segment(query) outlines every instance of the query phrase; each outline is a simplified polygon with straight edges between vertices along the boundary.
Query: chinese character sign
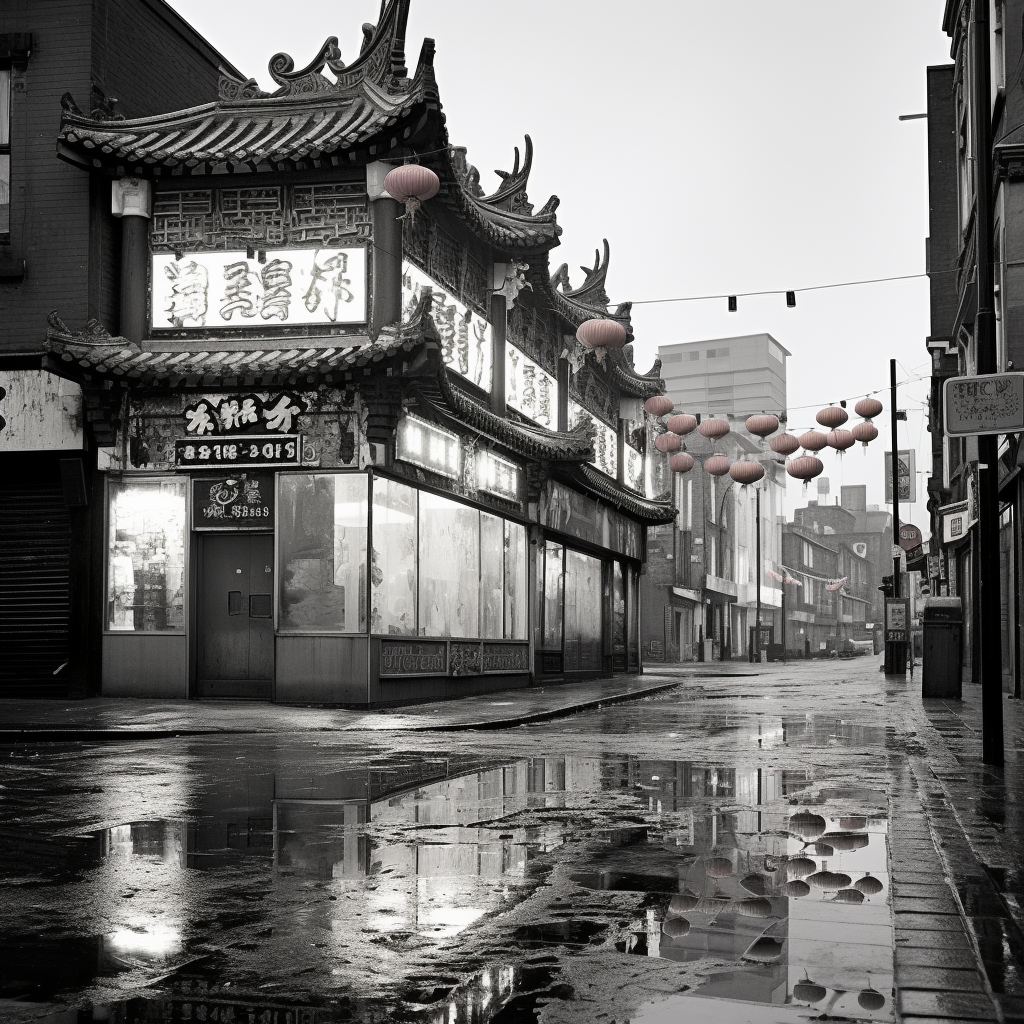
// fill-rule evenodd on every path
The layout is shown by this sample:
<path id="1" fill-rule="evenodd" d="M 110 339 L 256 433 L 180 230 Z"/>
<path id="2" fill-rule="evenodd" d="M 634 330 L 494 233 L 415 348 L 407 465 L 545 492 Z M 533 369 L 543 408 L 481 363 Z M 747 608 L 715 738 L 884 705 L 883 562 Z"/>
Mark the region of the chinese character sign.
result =
<path id="1" fill-rule="evenodd" d="M 900 450 L 897 471 L 900 503 L 916 503 L 917 497 L 916 451 L 912 450 Z M 892 494 L 892 452 L 885 452 L 885 502 L 890 505 L 893 499 Z"/>
<path id="2" fill-rule="evenodd" d="M 208 477 L 198 476 L 193 478 L 193 500 L 192 505 L 193 527 L 197 529 L 216 529 L 248 527 L 266 529 L 273 527 L 274 511 L 274 479 L 271 473 L 246 471 L 229 476 Z"/>
<path id="3" fill-rule="evenodd" d="M 469 308 L 413 265 L 406 263 L 403 268 L 402 285 L 403 307 L 403 320 L 410 320 L 425 290 L 433 296 L 430 316 L 440 336 L 444 361 L 447 367 L 488 392 L 492 385 L 492 328 L 487 319 Z"/>
<path id="4" fill-rule="evenodd" d="M 947 436 L 963 436 L 1017 432 L 1024 429 L 1024 372 L 949 378 L 944 385 L 944 404 L 945 432 Z"/>
<path id="5" fill-rule="evenodd" d="M 614 479 L 617 475 L 618 463 L 618 434 L 601 420 L 573 401 L 568 402 L 569 427 L 571 431 L 581 422 L 591 422 L 595 432 L 594 441 L 595 455 L 591 462 L 595 467 Z"/>
<path id="6" fill-rule="evenodd" d="M 644 459 L 641 453 L 628 444 L 624 444 L 623 448 L 624 462 L 624 483 L 633 490 L 641 494 L 645 493 L 645 482 Z"/>
<path id="7" fill-rule="evenodd" d="M 298 429 L 297 420 L 307 409 L 306 403 L 292 393 L 283 393 L 265 400 L 256 395 L 203 398 L 185 409 L 183 413 L 186 433 L 197 437 L 212 435 L 247 433 L 269 431 L 285 434 L 293 433 Z"/>
<path id="8" fill-rule="evenodd" d="M 153 253 L 151 267 L 151 324 L 154 329 L 232 327 L 263 328 L 288 325 L 324 325 L 366 322 L 366 256 L 363 247 L 342 249 L 296 249 L 267 251 L 262 262 L 243 251 L 214 251 L 185 254 L 180 260 L 170 253 Z"/>
<path id="9" fill-rule="evenodd" d="M 542 426 L 555 429 L 557 416 L 557 379 L 512 344 L 508 344 L 506 350 L 506 401 L 508 405 Z"/>

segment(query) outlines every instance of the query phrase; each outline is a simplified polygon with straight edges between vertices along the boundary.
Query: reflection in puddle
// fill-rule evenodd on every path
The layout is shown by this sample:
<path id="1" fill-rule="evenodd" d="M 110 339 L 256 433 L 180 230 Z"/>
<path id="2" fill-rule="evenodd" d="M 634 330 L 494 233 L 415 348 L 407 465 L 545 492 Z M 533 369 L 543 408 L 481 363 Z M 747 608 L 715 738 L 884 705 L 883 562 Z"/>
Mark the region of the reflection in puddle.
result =
<path id="1" fill-rule="evenodd" d="M 440 1024 L 484 1024 L 500 1012 L 502 1020 L 531 1020 L 543 1000 L 573 998 L 563 955 L 609 954 L 624 964 L 637 955 L 709 966 L 693 996 L 810 1007 L 815 1014 L 891 1021 L 892 933 L 889 917 L 884 794 L 870 790 L 815 788 L 807 772 L 606 756 L 525 759 L 466 770 L 443 759 L 310 775 L 308 770 L 236 774 L 201 791 L 185 819 L 121 824 L 75 840 L 74 877 L 89 881 L 104 927 L 54 957 L 37 931 L 0 924 L 0 941 L 16 952 L 0 969 L 3 997 L 41 1002 L 84 991 L 97 979 L 131 972 L 132 984 L 159 983 L 160 999 L 133 999 L 103 1011 L 110 1020 L 247 1020 L 295 1023 L 340 1020 L 376 1019 L 386 985 L 400 989 L 407 1019 Z M 66 859 L 54 856 L 61 868 L 34 883 L 36 892 L 69 884 Z M 321 992 L 325 1001 L 262 997 L 259 988 Z M 493 926 L 482 954 L 456 944 L 489 921 Z M 53 926 L 70 933 L 80 927 L 76 909 L 58 905 Z M 507 923 L 502 914 L 528 906 L 532 914 Z M 361 1017 L 373 984 L 376 1003 Z M 48 958 L 46 973 L 31 966 Z"/>

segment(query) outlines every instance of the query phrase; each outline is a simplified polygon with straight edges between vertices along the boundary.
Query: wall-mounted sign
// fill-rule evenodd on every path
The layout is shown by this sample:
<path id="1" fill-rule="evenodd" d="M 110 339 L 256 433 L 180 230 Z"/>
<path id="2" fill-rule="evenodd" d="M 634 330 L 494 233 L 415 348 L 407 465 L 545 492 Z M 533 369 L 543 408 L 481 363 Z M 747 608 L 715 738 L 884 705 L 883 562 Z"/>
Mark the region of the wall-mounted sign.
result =
<path id="1" fill-rule="evenodd" d="M 175 466 L 179 469 L 210 467 L 235 467 L 284 466 L 301 464 L 302 448 L 301 437 L 297 435 L 247 435 L 238 438 L 212 439 L 205 441 L 197 439 L 179 439 L 175 441 Z"/>
<path id="2" fill-rule="evenodd" d="M 624 467 L 624 484 L 640 494 L 645 494 L 645 476 L 643 455 L 629 444 L 623 444 Z"/>
<path id="3" fill-rule="evenodd" d="M 515 464 L 504 459 L 487 450 L 480 450 L 476 457 L 476 469 L 477 485 L 479 489 L 511 501 L 519 501 L 519 469 Z"/>
<path id="4" fill-rule="evenodd" d="M 443 641 L 406 641 L 382 640 L 380 644 L 380 676 L 389 676 L 446 675 L 448 667 L 447 652 L 447 644 Z"/>
<path id="5" fill-rule="evenodd" d="M 1018 432 L 1024 429 L 1024 373 L 1017 372 L 952 378 L 944 382 L 944 431 L 947 436 L 970 436 Z"/>
<path id="6" fill-rule="evenodd" d="M 541 425 L 553 429 L 556 425 L 558 397 L 557 379 L 513 345 L 509 343 L 506 348 L 506 401 L 509 406 Z"/>
<path id="7" fill-rule="evenodd" d="M 186 433 L 199 437 L 211 435 L 228 435 L 270 431 L 287 434 L 295 431 L 297 417 L 307 411 L 307 404 L 292 393 L 283 393 L 266 400 L 254 395 L 238 396 L 228 396 L 218 401 L 203 399 L 185 409 L 183 414 Z"/>
<path id="8" fill-rule="evenodd" d="M 424 292 L 430 292 L 433 297 L 430 316 L 441 338 L 443 358 L 447 367 L 488 392 L 492 385 L 492 329 L 487 319 L 469 308 L 415 266 L 406 263 L 403 268 L 402 286 L 403 300 L 403 319 L 408 320 L 412 315 Z"/>
<path id="9" fill-rule="evenodd" d="M 265 329 L 272 326 L 362 323 L 366 321 L 366 256 L 363 247 L 268 250 L 263 263 L 245 251 L 214 251 L 185 253 L 180 260 L 173 253 L 154 253 L 151 258 L 151 324 L 154 329 L 192 329 L 230 327 Z"/>
<path id="10" fill-rule="evenodd" d="M 618 452 L 617 448 L 618 438 L 616 431 L 578 404 L 570 400 L 568 404 L 569 429 L 573 429 L 581 422 L 589 421 L 593 425 L 595 433 L 594 445 L 596 452 L 591 464 L 615 480 L 617 476 L 618 460 Z"/>
<path id="11" fill-rule="evenodd" d="M 969 506 L 967 500 L 949 505 L 940 507 L 939 511 L 942 516 L 943 530 L 943 540 L 945 544 L 954 543 L 965 538 L 972 524 L 969 514 Z"/>
<path id="12" fill-rule="evenodd" d="M 899 450 L 898 474 L 899 503 L 916 503 L 917 496 L 916 450 Z M 885 455 L 885 502 L 890 505 L 893 501 L 892 480 L 892 453 L 887 451 Z"/>
<path id="13" fill-rule="evenodd" d="M 397 458 L 452 479 L 458 479 L 461 471 L 461 441 L 457 435 L 421 418 L 407 414 L 398 424 L 396 447 Z"/>
<path id="14" fill-rule="evenodd" d="M 238 474 L 193 478 L 192 503 L 192 526 L 197 530 L 250 528 L 269 529 L 274 526 L 274 478 L 272 473 L 244 471 Z"/>

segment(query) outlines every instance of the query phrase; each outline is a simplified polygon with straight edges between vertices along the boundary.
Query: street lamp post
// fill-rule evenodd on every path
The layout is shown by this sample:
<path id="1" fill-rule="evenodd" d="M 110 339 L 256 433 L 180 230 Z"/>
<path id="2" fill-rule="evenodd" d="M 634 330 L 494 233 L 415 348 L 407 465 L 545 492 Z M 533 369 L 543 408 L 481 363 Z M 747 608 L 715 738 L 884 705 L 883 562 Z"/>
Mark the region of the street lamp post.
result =
<path id="1" fill-rule="evenodd" d="M 755 628 L 755 642 L 758 655 L 758 661 L 760 661 L 761 619 L 761 583 L 763 568 L 762 564 L 761 545 L 761 486 L 755 486 L 756 546 L 756 561 L 757 569 L 755 573 L 756 599 Z"/>

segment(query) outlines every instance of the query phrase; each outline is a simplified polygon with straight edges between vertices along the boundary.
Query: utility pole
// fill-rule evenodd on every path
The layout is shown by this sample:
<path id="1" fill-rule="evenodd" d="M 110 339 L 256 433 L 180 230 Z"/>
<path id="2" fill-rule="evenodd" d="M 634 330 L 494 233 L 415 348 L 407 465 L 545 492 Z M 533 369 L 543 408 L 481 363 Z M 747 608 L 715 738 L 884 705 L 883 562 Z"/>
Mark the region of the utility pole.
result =
<path id="1" fill-rule="evenodd" d="M 890 359 L 890 413 L 892 450 L 891 469 L 891 480 L 893 511 L 892 541 L 894 546 L 893 553 L 893 598 L 901 598 L 901 559 L 898 553 L 900 524 L 899 513 L 899 454 L 897 428 L 898 419 L 896 377 L 896 359 Z M 906 666 L 906 644 L 899 642 L 886 642 L 886 671 L 893 674 L 904 674 Z"/>
<path id="2" fill-rule="evenodd" d="M 983 760 L 986 764 L 1003 765 L 1003 738 L 999 541 L 998 474 L 997 435 L 981 435 L 978 439 L 978 600 L 973 611 L 980 641 L 980 669 L 982 692 L 982 724 Z M 996 346 L 993 255 L 994 239 L 992 192 L 993 184 L 991 117 L 989 10 L 988 0 L 973 0 L 972 51 L 973 132 L 976 185 L 975 205 L 977 310 L 975 324 L 976 374 L 998 373 Z"/>
<path id="3" fill-rule="evenodd" d="M 761 549 L 761 491 L 760 486 L 755 486 L 756 516 L 756 552 L 757 570 L 755 574 L 756 592 L 755 639 L 758 661 L 760 661 L 761 619 L 761 583 L 763 572 Z"/>

